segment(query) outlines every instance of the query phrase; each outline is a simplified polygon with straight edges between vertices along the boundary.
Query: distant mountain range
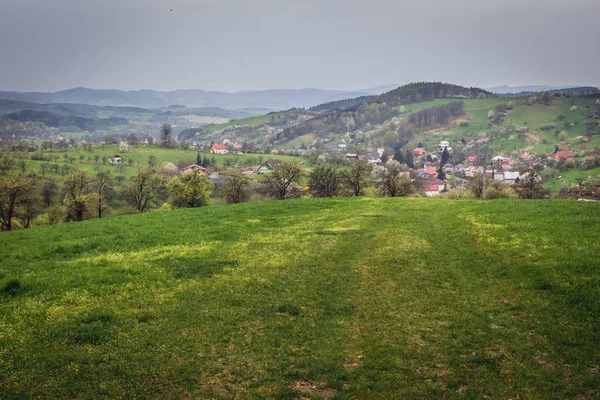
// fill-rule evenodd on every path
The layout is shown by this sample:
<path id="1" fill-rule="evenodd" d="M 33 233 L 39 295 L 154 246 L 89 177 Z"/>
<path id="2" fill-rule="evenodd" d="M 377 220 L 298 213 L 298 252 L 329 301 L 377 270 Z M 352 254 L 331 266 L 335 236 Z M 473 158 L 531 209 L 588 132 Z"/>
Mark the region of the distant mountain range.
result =
<path id="1" fill-rule="evenodd" d="M 341 91 L 317 89 L 284 89 L 253 91 L 245 91 L 233 93 L 198 90 L 180 90 L 165 92 L 150 90 L 129 91 L 76 88 L 52 93 L 34 92 L 0 92 L 0 99 L 41 103 L 72 103 L 102 106 L 155 108 L 161 108 L 176 104 L 185 105 L 189 107 L 217 107 L 233 110 L 247 109 L 276 110 L 284 110 L 296 107 L 301 108 L 307 108 L 320 104 L 350 98 L 370 95 L 378 92 L 382 93 L 386 87 L 370 89 L 364 92 L 354 91 Z"/>

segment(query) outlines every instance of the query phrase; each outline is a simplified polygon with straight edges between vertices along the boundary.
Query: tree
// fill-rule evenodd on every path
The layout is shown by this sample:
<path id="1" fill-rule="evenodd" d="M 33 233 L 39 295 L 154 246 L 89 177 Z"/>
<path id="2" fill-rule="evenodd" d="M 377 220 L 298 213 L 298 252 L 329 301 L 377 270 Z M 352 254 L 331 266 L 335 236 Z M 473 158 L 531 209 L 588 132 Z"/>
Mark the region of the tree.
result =
<path id="1" fill-rule="evenodd" d="M 275 199 L 280 200 L 284 200 L 290 196 L 292 190 L 293 184 L 298 183 L 302 176 L 302 169 L 300 163 L 296 162 L 281 162 L 283 163 L 273 166 L 272 172 L 268 174 L 264 182 L 270 195 Z"/>
<path id="2" fill-rule="evenodd" d="M 138 171 L 137 175 L 133 177 L 131 183 L 124 188 L 122 193 L 125 200 L 139 211 L 142 212 L 146 211 L 158 203 L 156 202 L 164 191 L 164 183 L 160 176 L 153 170 L 148 168 L 143 168 Z"/>
<path id="3" fill-rule="evenodd" d="M 250 195 L 248 188 L 250 183 L 247 178 L 240 174 L 233 174 L 222 187 L 221 192 L 227 203 L 230 204 L 241 203 L 246 201 L 249 199 Z"/>
<path id="4" fill-rule="evenodd" d="M 129 158 L 128 161 L 128 165 L 131 167 L 133 165 L 134 161 L 133 159 Z"/>
<path id="5" fill-rule="evenodd" d="M 338 168 L 330 164 L 320 164 L 312 170 L 309 176 L 309 181 L 308 185 L 313 196 L 319 198 L 337 196 L 340 192 L 343 178 L 342 174 Z"/>
<path id="6" fill-rule="evenodd" d="M 488 180 L 489 179 L 485 178 L 483 173 L 476 173 L 473 178 L 469 182 L 467 186 L 468 190 L 469 190 L 473 193 L 474 197 L 480 199 L 484 199 L 485 191 L 485 186 Z"/>
<path id="7" fill-rule="evenodd" d="M 50 179 L 46 181 L 45 181 L 41 191 L 43 201 L 45 202 L 47 207 L 51 206 L 52 199 L 56 192 L 58 188 L 57 184 L 55 179 Z"/>
<path id="8" fill-rule="evenodd" d="M 382 196 L 391 197 L 405 197 L 413 192 L 412 182 L 408 176 L 401 174 L 400 164 L 390 161 L 380 173 L 380 191 Z"/>
<path id="9" fill-rule="evenodd" d="M 83 221 L 89 209 L 88 202 L 87 191 L 90 181 L 87 170 L 76 170 L 68 176 L 66 176 L 63 185 L 63 192 L 64 196 L 63 203 L 66 209 L 66 214 L 65 218 L 67 222 L 72 221 Z"/>
<path id="10" fill-rule="evenodd" d="M 442 166 L 449 162 L 449 158 L 450 160 L 450 155 L 446 147 L 445 146 L 441 156 L 441 164 Z"/>
<path id="11" fill-rule="evenodd" d="M 443 168 L 443 164 L 440 164 L 440 167 L 438 168 L 436 178 L 443 181 L 444 180 L 446 180 L 446 174 Z"/>
<path id="12" fill-rule="evenodd" d="M 160 136 L 161 146 L 166 148 L 171 147 L 172 143 L 172 129 L 171 125 L 167 123 L 163 123 L 160 128 Z"/>
<path id="13" fill-rule="evenodd" d="M 539 174 L 532 170 L 531 170 L 520 177 L 519 181 L 516 185 L 515 189 L 519 198 L 524 199 L 539 199 L 544 198 L 548 194 L 548 190 L 542 185 L 542 180 Z"/>
<path id="14" fill-rule="evenodd" d="M 95 196 L 94 201 L 96 204 L 96 210 L 98 218 L 102 218 L 106 212 L 110 210 L 109 203 L 114 196 L 113 183 L 112 178 L 110 172 L 106 172 L 100 171 L 96 176 L 96 178 L 93 184 L 93 188 Z"/>
<path id="15" fill-rule="evenodd" d="M 30 180 L 25 177 L 21 174 L 16 175 L 12 175 L 1 181 L 0 182 L 0 226 L 2 230 L 9 231 L 13 229 L 13 220 L 16 216 L 18 207 L 25 205 L 33 198 L 34 188 Z"/>
<path id="16" fill-rule="evenodd" d="M 197 152 L 197 154 L 195 162 L 196 165 L 203 165 L 202 160 L 202 156 L 201 158 L 200 152 Z"/>
<path id="17" fill-rule="evenodd" d="M 148 158 L 148 166 L 152 168 L 156 166 L 157 162 L 156 156 L 152 155 L 151 154 Z"/>
<path id="18" fill-rule="evenodd" d="M 363 194 L 364 189 L 369 186 L 370 182 L 369 174 L 371 170 L 371 166 L 367 162 L 363 160 L 359 160 L 352 163 L 345 173 L 345 182 L 351 191 L 354 196 L 359 196 Z"/>
<path id="19" fill-rule="evenodd" d="M 179 208 L 194 208 L 208 205 L 213 189 L 213 185 L 209 178 L 202 172 L 192 170 L 180 176 L 175 176 L 169 181 L 167 189 L 171 197 L 171 202 L 174 207 Z"/>

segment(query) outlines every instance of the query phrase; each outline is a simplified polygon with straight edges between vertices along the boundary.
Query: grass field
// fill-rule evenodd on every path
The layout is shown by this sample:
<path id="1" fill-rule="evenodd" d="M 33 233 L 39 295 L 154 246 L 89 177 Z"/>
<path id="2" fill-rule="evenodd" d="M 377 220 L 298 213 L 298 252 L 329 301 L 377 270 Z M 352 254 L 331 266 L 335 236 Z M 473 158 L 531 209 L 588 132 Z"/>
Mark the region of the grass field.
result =
<path id="1" fill-rule="evenodd" d="M 223 124 L 217 124 L 209 126 L 204 129 L 207 131 L 215 131 L 223 129 L 233 125 L 246 126 L 256 126 L 268 121 L 273 118 L 277 118 L 284 113 L 270 113 L 270 114 L 240 119 L 235 119 Z"/>
<path id="2" fill-rule="evenodd" d="M 600 394 L 600 233 L 599 204 L 567 201 L 448 201 L 429 199 L 352 198 L 258 203 L 154 213 L 0 233 L 0 398 L 393 398 L 519 398 L 536 399 L 599 398 Z"/>

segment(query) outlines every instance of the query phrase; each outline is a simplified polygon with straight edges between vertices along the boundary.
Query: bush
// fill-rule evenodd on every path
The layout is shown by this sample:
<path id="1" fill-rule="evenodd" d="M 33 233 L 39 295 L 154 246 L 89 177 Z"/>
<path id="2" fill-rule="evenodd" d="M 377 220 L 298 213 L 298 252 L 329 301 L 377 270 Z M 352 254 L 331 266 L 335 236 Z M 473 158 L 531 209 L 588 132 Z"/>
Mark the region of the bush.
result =
<path id="1" fill-rule="evenodd" d="M 540 130 L 544 131 L 548 130 L 552 130 L 556 128 L 556 125 L 554 124 L 548 123 L 550 124 L 541 124 L 539 127 Z"/>

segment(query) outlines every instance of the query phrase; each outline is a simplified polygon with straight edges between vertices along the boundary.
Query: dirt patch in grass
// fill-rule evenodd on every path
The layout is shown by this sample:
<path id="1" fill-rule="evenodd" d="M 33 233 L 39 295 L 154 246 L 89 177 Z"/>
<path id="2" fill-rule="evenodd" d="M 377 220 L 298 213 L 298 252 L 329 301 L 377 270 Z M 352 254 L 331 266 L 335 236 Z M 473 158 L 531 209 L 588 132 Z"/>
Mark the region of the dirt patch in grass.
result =
<path id="1" fill-rule="evenodd" d="M 318 396 L 325 399 L 329 399 L 335 396 L 337 391 L 332 388 L 322 388 L 324 389 L 319 388 L 315 385 L 307 381 L 297 381 L 293 387 L 302 393 L 313 396 Z"/>

